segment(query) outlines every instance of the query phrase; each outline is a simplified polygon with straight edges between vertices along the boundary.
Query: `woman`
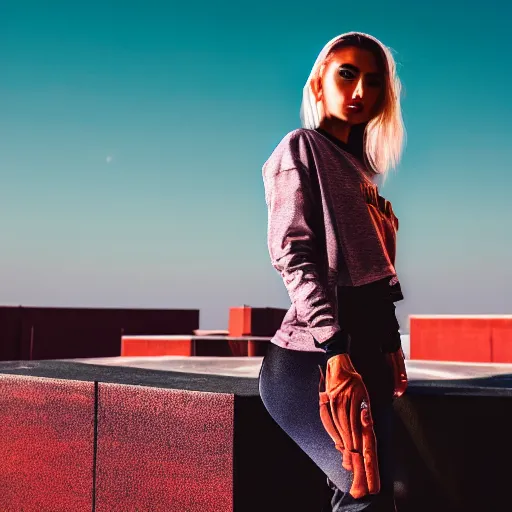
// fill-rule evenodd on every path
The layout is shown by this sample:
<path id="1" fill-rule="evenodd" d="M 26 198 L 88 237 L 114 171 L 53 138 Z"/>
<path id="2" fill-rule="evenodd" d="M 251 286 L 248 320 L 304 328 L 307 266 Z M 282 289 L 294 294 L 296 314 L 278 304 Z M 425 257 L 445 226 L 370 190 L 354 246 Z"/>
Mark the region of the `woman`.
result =
<path id="1" fill-rule="evenodd" d="M 332 512 L 394 511 L 392 460 L 392 401 L 406 390 L 407 382 L 394 303 L 403 298 L 394 266 L 398 223 L 390 203 L 379 195 L 375 182 L 399 162 L 404 134 L 400 105 L 400 83 L 395 73 L 395 63 L 389 50 L 373 36 L 352 32 L 333 38 L 321 51 L 304 88 L 301 110 L 302 127 L 286 134 L 262 168 L 268 210 L 268 245 L 272 263 L 282 276 L 292 303 L 264 358 L 259 378 L 261 398 L 270 415 L 325 473 L 333 491 Z"/>

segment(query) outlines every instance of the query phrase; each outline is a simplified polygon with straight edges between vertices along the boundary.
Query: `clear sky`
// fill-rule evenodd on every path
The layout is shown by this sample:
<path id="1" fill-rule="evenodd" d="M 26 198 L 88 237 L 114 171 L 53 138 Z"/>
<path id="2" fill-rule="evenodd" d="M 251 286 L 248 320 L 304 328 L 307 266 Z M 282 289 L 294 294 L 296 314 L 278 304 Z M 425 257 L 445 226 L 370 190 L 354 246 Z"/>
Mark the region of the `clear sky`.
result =
<path id="1" fill-rule="evenodd" d="M 381 189 L 400 219 L 397 269 L 406 298 L 397 308 L 405 332 L 409 313 L 512 313 L 512 136 L 510 2 L 381 2 L 347 2 L 261 1 L 248 4 L 237 2 L 108 1 L 4 0 L 0 4 L 0 305 L 200 308 L 202 328 L 227 328 L 228 306 L 242 305 L 288 307 L 290 302 L 280 277 L 270 264 L 266 242 L 267 215 L 260 168 L 284 134 L 300 126 L 299 111 L 302 89 L 319 51 L 328 40 L 344 31 L 357 30 L 375 35 L 394 50 L 404 87 L 403 110 L 409 138 L 402 163 Z"/>

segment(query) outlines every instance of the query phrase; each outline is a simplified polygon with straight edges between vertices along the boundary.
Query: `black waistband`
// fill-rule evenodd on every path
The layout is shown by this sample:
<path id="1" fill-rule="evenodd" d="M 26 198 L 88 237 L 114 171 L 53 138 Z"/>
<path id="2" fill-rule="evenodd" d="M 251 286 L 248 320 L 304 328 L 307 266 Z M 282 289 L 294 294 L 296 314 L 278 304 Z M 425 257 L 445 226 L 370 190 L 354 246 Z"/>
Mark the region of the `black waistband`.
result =
<path id="1" fill-rule="evenodd" d="M 338 286 L 338 300 L 343 301 L 369 303 L 377 303 L 381 301 L 386 301 L 396 302 L 404 299 L 399 281 L 390 276 L 365 285 L 356 287 L 342 286 Z"/>
<path id="2" fill-rule="evenodd" d="M 395 313 L 396 309 L 395 302 L 403 299 L 399 283 L 393 281 L 393 286 L 388 285 L 392 278 L 388 277 L 382 280 L 359 287 L 338 287 L 338 319 L 341 328 L 353 336 L 369 340 L 373 339 L 375 343 L 395 346 L 400 343 L 399 330 L 400 326 Z"/>

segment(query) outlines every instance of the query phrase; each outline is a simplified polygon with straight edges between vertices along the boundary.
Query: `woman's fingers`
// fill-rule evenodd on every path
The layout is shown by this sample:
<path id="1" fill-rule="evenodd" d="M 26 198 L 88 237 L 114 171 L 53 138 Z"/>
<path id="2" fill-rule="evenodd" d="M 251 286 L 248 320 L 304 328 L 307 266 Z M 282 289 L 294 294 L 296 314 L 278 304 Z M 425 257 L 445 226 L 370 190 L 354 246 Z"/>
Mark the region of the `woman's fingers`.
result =
<path id="1" fill-rule="evenodd" d="M 358 452 L 362 453 L 362 440 L 361 409 L 361 404 L 363 401 L 367 401 L 367 396 L 365 392 L 364 384 L 360 383 L 354 382 L 351 404 L 350 407 L 350 426 L 352 437 L 352 449 Z"/>
<path id="2" fill-rule="evenodd" d="M 405 360 L 402 348 L 401 347 L 398 351 L 386 354 L 386 357 L 391 367 L 393 373 L 394 387 L 394 397 L 398 398 L 404 394 L 408 386 L 408 381 L 405 363 Z"/>
<path id="3" fill-rule="evenodd" d="M 353 471 L 353 480 L 350 493 L 354 498 L 360 498 L 368 494 L 378 493 L 380 489 L 380 480 L 376 448 L 376 440 L 373 428 L 368 392 L 360 375 L 354 371 L 351 362 L 340 357 L 329 363 L 325 376 L 320 367 L 319 399 L 320 409 L 320 416 L 324 427 L 334 441 L 337 449 L 342 453 L 342 464 L 345 469 Z"/>
<path id="4" fill-rule="evenodd" d="M 366 388 L 361 380 L 359 384 L 355 383 L 356 390 L 353 393 L 353 398 L 350 409 L 350 424 L 353 443 L 353 448 L 352 461 L 357 460 L 357 465 L 354 461 L 354 480 L 351 493 L 354 497 L 360 497 L 369 493 L 371 494 L 378 493 L 380 489 L 380 479 L 376 447 L 376 440 L 373 428 L 373 423 L 368 394 Z"/>
<path id="5" fill-rule="evenodd" d="M 369 494 L 377 494 L 380 490 L 380 477 L 378 465 L 377 448 L 377 443 L 374 431 L 369 404 L 364 404 L 361 410 L 362 438 L 362 450 L 367 481 L 368 489 Z"/>
<path id="6" fill-rule="evenodd" d="M 354 476 L 350 491 L 350 493 L 353 497 L 357 499 L 362 497 L 368 494 L 369 492 L 364 460 L 362 454 L 358 452 L 352 452 L 353 472 Z"/>
<path id="7" fill-rule="evenodd" d="M 353 461 L 352 452 L 349 451 L 345 449 L 343 451 L 342 467 L 349 471 L 353 471 L 353 465 L 354 465 Z"/>
<path id="8" fill-rule="evenodd" d="M 342 453 L 344 449 L 344 444 L 340 435 L 333 421 L 329 398 L 327 393 L 320 393 L 320 417 L 323 425 L 325 429 L 335 443 L 336 448 Z"/>
<path id="9" fill-rule="evenodd" d="M 331 394 L 330 399 L 331 410 L 334 423 L 343 441 L 345 449 L 351 453 L 354 449 L 350 423 L 350 403 L 351 405 L 350 395 L 345 391 L 341 393 L 338 391 Z"/>

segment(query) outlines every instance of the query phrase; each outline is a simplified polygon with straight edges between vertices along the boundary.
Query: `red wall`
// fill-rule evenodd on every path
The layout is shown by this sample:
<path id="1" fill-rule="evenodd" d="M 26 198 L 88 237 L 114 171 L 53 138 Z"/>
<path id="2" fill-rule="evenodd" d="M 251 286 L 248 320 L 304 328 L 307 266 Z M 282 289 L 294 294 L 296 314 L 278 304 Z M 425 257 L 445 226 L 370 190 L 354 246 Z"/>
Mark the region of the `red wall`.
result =
<path id="1" fill-rule="evenodd" d="M 444 316 L 410 315 L 410 359 L 450 361 L 512 363 L 512 316 L 486 316 L 482 315 L 454 316 Z"/>
<path id="2" fill-rule="evenodd" d="M 199 325 L 199 310 L 107 309 L 79 308 L 52 308 L 0 307 L 0 360 L 8 361 L 15 360 L 35 360 L 119 356 L 121 352 L 121 335 L 126 334 L 138 335 L 143 334 L 150 335 L 167 334 L 192 334 Z"/>
<path id="3" fill-rule="evenodd" d="M 150 510 L 215 512 L 233 510 L 234 395 L 128 385 L 9 375 L 0 375 L 0 478 L 2 490 L 0 494 L 0 511 L 46 512 L 62 512 Z"/>

